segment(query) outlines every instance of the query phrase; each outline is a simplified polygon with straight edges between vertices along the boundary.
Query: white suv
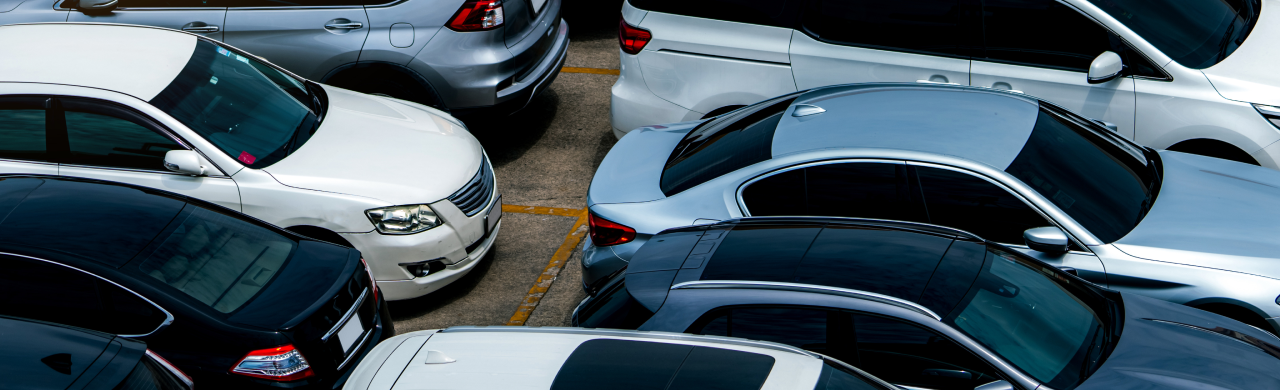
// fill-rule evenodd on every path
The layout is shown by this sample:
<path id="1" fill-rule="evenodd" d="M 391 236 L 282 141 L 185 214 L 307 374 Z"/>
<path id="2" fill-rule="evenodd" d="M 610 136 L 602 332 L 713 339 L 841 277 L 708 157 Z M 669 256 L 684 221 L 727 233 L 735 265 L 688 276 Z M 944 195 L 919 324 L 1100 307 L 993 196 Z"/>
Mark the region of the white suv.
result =
<path id="1" fill-rule="evenodd" d="M 1147 146 L 1212 156 L 1280 168 L 1280 130 L 1280 77 L 1273 68 L 1280 55 L 1273 41 L 1280 37 L 1280 0 L 932 0 L 896 1 L 884 0 L 710 0 L 694 2 L 675 0 L 630 0 L 624 4 L 620 26 L 621 76 L 612 89 L 611 123 L 617 136 L 644 125 L 698 120 L 784 93 L 833 84 L 872 82 L 947 83 L 1021 91 L 1110 124 L 1121 134 Z"/>
<path id="2" fill-rule="evenodd" d="M 191 33 L 145 26 L 56 23 L 0 26 L 0 58 L 21 60 L 0 60 L 0 174 L 46 174 L 101 179 L 161 189 L 215 203 L 313 238 L 353 246 L 363 254 L 386 300 L 407 299 L 427 294 L 463 276 L 489 251 L 498 231 L 501 206 L 492 170 L 478 141 L 457 120 L 438 110 L 407 101 L 362 94 L 311 82 L 237 49 Z M 76 209 L 49 215 L 66 221 L 71 235 L 76 223 Z M 210 236 L 201 245 L 216 247 L 227 239 Z"/>

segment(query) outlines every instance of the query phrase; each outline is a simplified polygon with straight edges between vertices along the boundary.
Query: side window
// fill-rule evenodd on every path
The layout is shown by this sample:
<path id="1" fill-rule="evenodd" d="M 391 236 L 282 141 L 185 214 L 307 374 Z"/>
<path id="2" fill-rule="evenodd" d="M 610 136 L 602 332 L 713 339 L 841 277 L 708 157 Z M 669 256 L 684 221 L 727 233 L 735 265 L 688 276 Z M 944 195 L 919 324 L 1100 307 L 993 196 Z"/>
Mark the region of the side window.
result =
<path id="1" fill-rule="evenodd" d="M 0 315 L 25 318 L 80 327 L 115 334 L 133 335 L 150 333 L 159 327 L 167 316 L 156 307 L 124 289 L 95 277 L 73 269 L 39 261 L 9 258 L 0 258 L 0 265 L 5 271 L 0 274 Z"/>
<path id="2" fill-rule="evenodd" d="M 67 163 L 93 166 L 164 171 L 163 160 L 167 151 L 185 149 L 173 140 L 159 133 L 159 129 L 138 114 L 122 108 L 87 100 L 73 99 L 60 99 L 65 117 L 70 152 Z"/>
<path id="3" fill-rule="evenodd" d="M 832 224 L 827 226 L 812 243 L 795 273 L 794 282 L 847 288 L 872 292 L 914 301 L 918 299 L 942 257 L 952 243 L 952 239 L 893 230 L 878 230 L 859 227 L 849 227 Z"/>
<path id="4" fill-rule="evenodd" d="M 872 315 L 854 314 L 857 352 L 861 359 L 857 367 L 881 379 L 894 384 L 943 390 L 954 389 L 970 390 L 977 386 L 997 380 L 996 370 L 957 343 L 918 326 L 892 319 Z"/>
<path id="5" fill-rule="evenodd" d="M 707 0 L 694 2 L 678 0 L 633 0 L 631 5 L 645 10 L 683 15 L 687 16 L 737 22 L 785 27 L 789 24 L 784 12 L 788 1 L 784 0 Z"/>
<path id="6" fill-rule="evenodd" d="M 0 159 L 8 159 L 34 161 L 48 161 L 46 150 L 46 112 L 44 108 L 44 103 L 46 99 L 33 97 L 0 97 Z"/>
<path id="7" fill-rule="evenodd" d="M 1097 23 L 1068 6 L 1053 0 L 982 0 L 986 58 L 991 60 L 1081 72 L 1087 72 L 1092 60 L 1105 51 L 1123 52 L 1119 39 Z"/>
<path id="8" fill-rule="evenodd" d="M 1002 188 L 983 179 L 959 172 L 929 167 L 915 167 L 931 223 L 960 229 L 993 241 L 1017 245 L 1023 245 L 1022 235 L 1025 230 L 1037 227 L 1054 226 L 1020 199 Z"/>
<path id="9" fill-rule="evenodd" d="M 696 334 L 724 336 L 769 341 L 789 345 L 824 354 L 853 365 L 857 365 L 857 357 L 851 336 L 852 322 L 851 314 L 838 311 L 790 307 L 740 307 L 714 310 L 705 315 L 691 326 L 686 332 Z"/>
<path id="10" fill-rule="evenodd" d="M 834 43 L 882 49 L 948 55 L 962 55 L 964 44 L 960 25 L 962 12 L 959 0 L 918 0 L 909 2 L 876 0 L 810 0 L 805 8 L 802 22 L 804 29 L 825 41 Z"/>
<path id="11" fill-rule="evenodd" d="M 909 190 L 905 165 L 886 163 L 839 163 L 819 165 L 785 172 L 757 181 L 743 191 L 744 203 L 753 216 L 807 215 L 888 219 L 924 222 L 923 211 Z"/>

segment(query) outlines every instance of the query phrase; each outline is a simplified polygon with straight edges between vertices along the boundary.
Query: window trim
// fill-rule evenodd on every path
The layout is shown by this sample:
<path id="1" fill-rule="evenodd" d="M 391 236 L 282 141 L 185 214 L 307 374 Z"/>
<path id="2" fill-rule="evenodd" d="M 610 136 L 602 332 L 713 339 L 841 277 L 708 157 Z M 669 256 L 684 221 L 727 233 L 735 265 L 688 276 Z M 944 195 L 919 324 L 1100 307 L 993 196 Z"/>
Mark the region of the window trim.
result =
<path id="1" fill-rule="evenodd" d="M 900 53 L 945 58 L 964 60 L 973 60 L 975 47 L 965 47 L 961 41 L 961 52 L 969 52 L 969 54 L 951 54 L 920 50 L 916 50 L 897 47 L 843 42 L 823 37 L 809 28 L 804 22 L 807 11 L 810 5 L 814 0 L 807 0 L 800 4 L 795 18 L 793 30 L 801 33 L 819 42 L 830 45 L 880 51 L 892 53 Z M 962 36 L 972 34 L 966 30 L 965 23 L 974 17 L 961 14 L 958 18 L 958 33 Z M 962 8 L 967 7 L 963 0 L 956 3 Z M 985 42 L 981 42 L 983 47 L 985 49 Z"/>
<path id="2" fill-rule="evenodd" d="M 231 178 L 222 169 L 212 162 L 207 155 L 173 131 L 150 116 L 122 103 L 99 98 L 67 95 L 40 95 L 47 98 L 58 99 L 73 99 L 104 106 L 109 106 L 126 111 L 140 118 L 153 132 L 157 132 L 160 136 L 168 138 L 187 150 L 196 152 L 212 166 L 217 170 L 217 174 L 209 174 L 204 177 L 213 178 Z M 159 170 L 113 167 L 57 162 L 59 166 L 93 169 L 174 175 L 179 176 L 189 176 L 181 173 L 165 170 Z"/>
<path id="3" fill-rule="evenodd" d="M 817 166 L 846 163 L 875 163 L 901 165 L 907 165 L 906 161 L 900 160 L 877 158 L 838 158 L 834 159 L 822 160 L 805 162 L 771 170 L 758 174 L 738 185 L 735 195 L 739 210 L 742 214 L 744 218 L 753 216 L 750 212 L 745 203 L 743 196 L 746 188 L 755 183 L 773 176 L 796 170 Z M 832 216 L 814 216 L 817 217 L 834 217 Z"/>
<path id="4" fill-rule="evenodd" d="M 146 297 L 134 291 L 115 282 L 98 275 L 76 267 L 45 259 L 31 256 L 8 252 L 0 252 L 0 256 L 9 256 L 39 261 L 70 269 L 106 282 L 134 295 L 150 304 L 165 314 L 166 318 L 157 328 L 145 334 L 127 335 L 116 335 L 120 337 L 135 338 L 140 338 L 148 336 L 157 332 L 173 323 L 175 318 L 170 312 Z"/>

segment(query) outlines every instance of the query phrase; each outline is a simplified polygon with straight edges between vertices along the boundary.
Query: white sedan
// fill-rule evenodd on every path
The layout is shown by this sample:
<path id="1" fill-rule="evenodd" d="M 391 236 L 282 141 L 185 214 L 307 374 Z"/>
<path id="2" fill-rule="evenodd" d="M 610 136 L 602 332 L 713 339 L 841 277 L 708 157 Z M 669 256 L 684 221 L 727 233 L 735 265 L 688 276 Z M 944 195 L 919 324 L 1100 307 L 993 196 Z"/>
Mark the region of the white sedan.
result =
<path id="1" fill-rule="evenodd" d="M 412 332 L 384 340 L 365 356 L 344 386 L 344 390 L 463 389 L 474 390 L 588 390 L 611 389 L 640 390 L 897 390 L 901 389 L 847 364 L 820 354 L 781 344 L 735 338 L 674 333 L 601 329 L 496 326 L 492 327 L 460 327 Z M 1005 383 L 1001 381 L 984 385 L 978 390 L 986 390 Z"/>
<path id="2" fill-rule="evenodd" d="M 467 274 L 489 250 L 500 227 L 501 203 L 492 171 L 481 145 L 460 122 L 443 112 L 411 102 L 357 93 L 305 80 L 257 57 L 211 39 L 179 31 L 143 26 L 56 23 L 0 26 L 0 170 L 0 174 L 33 173 L 94 178 L 147 186 L 210 201 L 317 239 L 355 246 L 365 257 L 386 300 L 408 299 L 429 293 Z M 67 210 L 62 217 L 73 235 L 76 210 Z M 210 236 L 206 245 L 217 246 L 222 238 Z"/>

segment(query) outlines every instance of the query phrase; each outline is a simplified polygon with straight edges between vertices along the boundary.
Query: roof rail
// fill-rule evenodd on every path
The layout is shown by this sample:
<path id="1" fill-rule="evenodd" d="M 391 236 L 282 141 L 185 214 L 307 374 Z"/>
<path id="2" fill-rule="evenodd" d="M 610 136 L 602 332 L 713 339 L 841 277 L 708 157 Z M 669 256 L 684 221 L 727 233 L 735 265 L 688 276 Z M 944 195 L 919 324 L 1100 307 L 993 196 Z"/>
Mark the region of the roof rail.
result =
<path id="1" fill-rule="evenodd" d="M 780 282 L 728 280 L 702 280 L 679 283 L 672 286 L 670 290 L 685 289 L 758 289 L 815 293 L 853 298 L 888 304 L 923 314 L 941 322 L 941 317 L 930 309 L 916 303 L 894 297 L 865 291 L 818 285 Z"/>
<path id="2" fill-rule="evenodd" d="M 633 338 L 680 341 L 692 341 L 752 347 L 794 353 L 815 358 L 822 359 L 823 355 L 787 345 L 773 342 L 718 336 L 683 333 L 589 328 L 556 327 L 498 326 L 455 326 L 439 331 L 444 333 L 490 332 L 497 333 L 544 333 L 623 337 Z"/>

